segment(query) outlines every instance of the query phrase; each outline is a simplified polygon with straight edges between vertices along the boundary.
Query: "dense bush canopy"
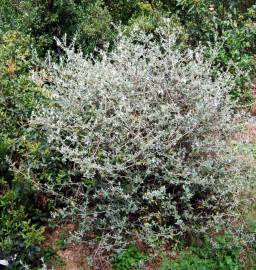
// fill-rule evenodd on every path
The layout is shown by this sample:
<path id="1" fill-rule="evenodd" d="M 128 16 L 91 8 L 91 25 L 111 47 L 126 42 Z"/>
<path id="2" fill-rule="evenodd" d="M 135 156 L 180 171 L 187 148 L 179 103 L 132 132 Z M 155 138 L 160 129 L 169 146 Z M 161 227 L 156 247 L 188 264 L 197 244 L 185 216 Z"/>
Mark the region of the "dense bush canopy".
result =
<path id="1" fill-rule="evenodd" d="M 76 53 L 73 47 L 69 48 L 61 45 L 66 55 L 58 63 L 50 62 L 46 70 L 41 71 L 51 79 L 48 94 L 51 98 L 50 106 L 39 107 L 32 118 L 32 123 L 46 133 L 48 143 L 54 151 L 60 153 L 64 161 L 74 164 L 74 170 L 79 170 L 82 176 L 79 182 L 72 183 L 78 186 L 80 192 L 73 195 L 79 200 L 83 230 L 93 229 L 99 232 L 102 237 L 110 238 L 110 242 L 118 245 L 128 236 L 136 234 L 150 242 L 165 238 L 173 239 L 178 235 L 193 231 L 205 231 L 225 221 L 225 216 L 232 217 L 232 210 L 236 205 L 236 195 L 246 186 L 239 182 L 246 177 L 229 145 L 229 138 L 234 131 L 239 117 L 234 118 L 228 94 L 234 85 L 233 76 L 227 71 L 217 71 L 213 67 L 214 58 L 217 54 L 217 50 L 211 50 L 211 59 L 205 59 L 203 47 L 181 52 L 176 48 L 176 35 L 158 31 L 160 43 L 154 41 L 153 36 L 136 30 L 128 37 L 120 36 L 113 52 L 100 50 L 101 61 L 84 58 L 81 52 Z M 40 80 L 40 74 L 35 74 L 35 81 Z M 56 190 L 55 184 L 46 188 Z"/>

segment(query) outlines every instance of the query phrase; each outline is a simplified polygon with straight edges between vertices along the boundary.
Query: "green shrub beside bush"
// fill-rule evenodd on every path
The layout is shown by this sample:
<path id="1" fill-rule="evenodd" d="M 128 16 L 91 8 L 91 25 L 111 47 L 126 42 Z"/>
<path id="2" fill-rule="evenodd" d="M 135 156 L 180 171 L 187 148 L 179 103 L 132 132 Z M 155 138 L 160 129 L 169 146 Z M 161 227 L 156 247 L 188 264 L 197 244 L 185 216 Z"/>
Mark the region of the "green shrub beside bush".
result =
<path id="1" fill-rule="evenodd" d="M 12 266 L 14 267 L 17 263 L 16 258 L 23 259 L 31 263 L 36 262 L 37 259 L 40 258 L 41 252 L 40 243 L 44 240 L 43 233 L 43 229 L 38 229 L 35 224 L 31 224 L 31 221 L 27 213 L 28 212 L 24 205 L 24 201 L 20 199 L 18 193 L 13 190 L 5 190 L 4 194 L 1 195 L 0 200 L 0 249 L 3 254 L 12 261 L 12 259 L 16 259 Z M 3 187 L 1 184 L 1 188 Z"/>
<path id="2" fill-rule="evenodd" d="M 39 100 L 39 93 L 28 75 L 31 54 L 30 47 L 30 37 L 16 31 L 9 31 L 0 35 L 0 123 L 1 127 L 0 134 L 0 214 L 0 251 L 8 258 L 15 258 L 24 259 L 30 262 L 35 262 L 41 254 L 41 250 L 40 245 L 43 239 L 43 230 L 39 228 L 38 222 L 43 215 L 38 211 L 33 199 L 34 193 L 33 187 L 27 183 L 27 178 L 14 172 L 10 168 L 10 163 L 13 163 L 15 167 L 19 167 L 21 153 L 17 150 L 22 148 L 24 131 L 31 113 Z M 11 266 L 16 267 L 16 261 Z M 36 212 L 38 217 L 33 218 Z"/>
<path id="3" fill-rule="evenodd" d="M 246 268 L 247 269 L 253 269 L 251 264 L 249 266 L 245 260 L 248 260 L 250 256 L 253 256 L 249 252 L 244 250 L 243 246 L 239 242 L 233 235 L 228 234 L 224 234 L 217 237 L 213 239 L 208 239 L 201 244 L 201 246 L 196 246 L 183 250 L 176 259 L 170 260 L 166 258 L 162 265 L 161 270 L 241 270 Z M 246 252 L 245 256 L 241 253 Z"/>
<path id="4" fill-rule="evenodd" d="M 131 245 L 124 251 L 115 258 L 113 264 L 113 269 L 116 270 L 127 270 L 134 269 L 141 264 L 146 260 L 146 256 L 144 256 L 136 246 L 132 245 Z"/>

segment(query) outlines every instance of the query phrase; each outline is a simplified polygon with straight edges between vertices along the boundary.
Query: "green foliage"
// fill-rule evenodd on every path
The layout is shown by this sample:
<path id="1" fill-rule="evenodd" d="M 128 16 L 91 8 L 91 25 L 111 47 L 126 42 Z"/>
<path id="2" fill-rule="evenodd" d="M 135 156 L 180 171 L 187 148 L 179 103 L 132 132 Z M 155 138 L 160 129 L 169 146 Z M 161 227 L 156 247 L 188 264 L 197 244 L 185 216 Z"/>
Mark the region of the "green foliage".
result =
<path id="1" fill-rule="evenodd" d="M 12 140 L 5 135 L 6 134 L 0 133 L 0 177 L 4 177 L 2 176 L 8 177 L 8 165 L 6 161 L 6 156 L 9 154 L 11 146 Z M 3 115 L 0 116 L 3 117 Z"/>
<path id="2" fill-rule="evenodd" d="M 115 258 L 113 262 L 113 269 L 116 270 L 127 270 L 136 269 L 136 266 L 140 265 L 142 262 L 146 260 L 146 256 L 143 255 L 140 251 L 135 245 L 131 245 L 124 251 Z"/>
<path id="3" fill-rule="evenodd" d="M 0 188 L 0 250 L 4 253 L 7 258 L 15 255 L 21 259 L 31 262 L 35 261 L 40 256 L 41 250 L 40 245 L 43 240 L 43 229 L 40 229 L 38 222 L 43 214 L 36 208 L 32 187 L 28 183 L 27 178 L 10 170 L 7 158 L 17 166 L 20 162 L 20 153 L 17 152 L 18 148 L 22 149 L 24 131 L 31 113 L 39 100 L 40 95 L 35 86 L 31 81 L 28 72 L 30 65 L 31 50 L 30 46 L 31 40 L 29 36 L 17 31 L 8 31 L 4 33 L 0 33 L 0 123 L 1 127 L 0 134 L 0 175 L 1 179 Z M 17 264 L 15 261 L 13 267 Z"/>
<path id="4" fill-rule="evenodd" d="M 16 255 L 22 259 L 26 258 L 27 261 L 33 262 L 39 256 L 41 251 L 39 244 L 44 240 L 43 235 L 43 229 L 38 229 L 35 224 L 32 225 L 27 213 L 27 209 L 25 209 L 23 200 L 21 202 L 17 192 L 10 190 L 5 190 L 4 194 L 0 195 L 0 249 L 9 257 Z"/>
<path id="5" fill-rule="evenodd" d="M 105 42 L 112 42 L 115 32 L 112 23 L 127 25 L 132 28 L 132 26 L 137 25 L 142 29 L 149 32 L 166 23 L 162 18 L 174 16 L 176 22 L 183 27 L 183 33 L 189 35 L 189 41 L 192 46 L 200 42 L 207 44 L 209 41 L 214 42 L 218 39 L 223 41 L 223 49 L 220 53 L 219 59 L 219 63 L 225 66 L 231 60 L 238 64 L 242 69 L 255 69 L 255 59 L 252 57 L 255 52 L 255 28 L 254 24 L 255 14 L 255 6 L 253 6 L 253 1 L 246 1 L 246 5 L 241 1 L 183 0 L 167 1 L 163 0 L 153 1 L 134 0 L 130 1 L 124 0 L 120 1 L 114 0 L 109 1 L 105 0 L 90 1 L 78 0 L 56 0 L 44 1 L 30 0 L 17 2 L 13 0 L 11 1 L 1 0 L 0 5 L 1 28 L 6 30 L 11 29 L 15 29 L 35 37 L 36 41 L 34 45 L 42 54 L 47 49 L 51 48 L 57 50 L 52 37 L 55 36 L 60 37 L 66 34 L 70 40 L 76 35 L 78 42 L 85 53 L 89 53 L 93 51 L 95 47 L 102 47 Z M 244 81 L 238 82 L 239 86 L 244 85 Z M 235 93 L 238 98 L 240 93 Z"/>
<path id="6" fill-rule="evenodd" d="M 82 48 L 85 53 L 89 53 L 93 51 L 97 47 L 101 47 L 107 42 L 111 42 L 115 34 L 115 32 L 112 26 L 112 18 L 110 13 L 108 9 L 106 8 L 101 0 L 92 1 L 92 3 L 88 3 L 81 6 L 79 10 L 78 21 L 76 28 L 76 35 L 78 43 Z"/>
<path id="7" fill-rule="evenodd" d="M 29 77 L 27 73 L 29 68 L 31 54 L 29 45 L 31 41 L 30 37 L 16 31 L 8 31 L 8 32 L 0 34 L 0 123 L 1 127 L 0 136 L 1 139 L 0 144 L 1 145 L 0 158 L 1 165 L 0 170 L 0 174 L 6 177 L 10 177 L 8 170 L 8 166 L 6 162 L 6 155 L 10 155 L 15 149 L 15 145 L 20 139 L 23 133 L 23 127 L 26 123 L 32 111 L 38 100 L 39 93 Z"/>
<path id="8" fill-rule="evenodd" d="M 3 34 L 0 34 L 0 123 L 1 127 L 0 136 L 0 160 L 1 164 L 0 169 L 0 175 L 7 177 L 8 175 L 8 166 L 6 162 L 6 155 L 10 153 L 11 148 L 16 138 L 21 135 L 21 131 L 19 128 L 24 120 L 29 114 L 35 104 L 33 101 L 33 84 L 29 79 L 27 75 L 23 75 L 27 72 L 28 67 L 29 49 L 29 38 L 18 32 L 13 31 L 9 31 Z"/>
<path id="9" fill-rule="evenodd" d="M 246 92 L 251 90 L 246 84 L 250 77 L 241 76 L 238 70 L 245 70 L 250 73 L 251 78 L 255 74 L 256 68 L 256 63 L 254 55 L 255 53 L 255 49 L 256 31 L 254 22 L 255 20 L 255 12 L 256 8 L 253 1 L 246 1 L 246 6 L 244 1 L 235 1 L 189 0 L 177 0 L 170 3 L 169 1 L 163 1 L 165 9 L 170 10 L 178 15 L 181 23 L 187 31 L 189 37 L 190 45 L 195 45 L 199 43 L 208 44 L 218 41 L 222 43 L 222 48 L 219 53 L 218 61 L 216 63 L 224 67 L 232 60 L 239 69 L 233 69 L 233 74 L 237 75 L 237 87 L 232 93 L 233 97 L 248 100 L 248 96 Z"/>
<path id="10" fill-rule="evenodd" d="M 213 241 L 215 242 L 210 242 L 209 239 L 204 242 L 202 246 L 190 248 L 181 252 L 177 259 L 170 260 L 166 259 L 162 265 L 161 270 L 219 270 L 238 270 L 243 269 L 243 264 L 240 259 L 240 255 L 242 250 L 241 244 L 235 240 L 234 241 L 234 236 L 227 234 L 216 237 Z"/>
<path id="11" fill-rule="evenodd" d="M 50 49 L 56 49 L 55 43 L 52 36 L 62 37 L 66 33 L 69 39 L 71 39 L 76 35 L 85 52 L 92 52 L 96 45 L 99 46 L 102 44 L 102 40 L 106 40 L 110 41 L 113 33 L 113 29 L 111 29 L 111 16 L 108 10 L 104 7 L 104 3 L 100 0 L 94 1 L 86 1 L 82 0 L 78 1 L 68 0 L 59 0 L 41 1 L 33 0 L 16 2 L 18 1 L 12 1 L 0 0 L 0 17 L 3 18 L 2 24 L 2 28 L 6 30 L 11 29 L 15 29 L 18 31 L 22 31 L 33 36 L 37 40 L 33 44 L 40 53 L 45 53 L 46 50 Z"/>
<path id="12" fill-rule="evenodd" d="M 1 0 L 0 16 L 4 18 L 3 22 L 4 26 L 4 29 L 15 29 L 19 31 L 23 31 L 32 35 L 37 38 L 38 48 L 42 47 L 43 49 L 52 45 L 52 35 L 63 34 L 62 29 L 63 30 L 62 26 L 64 26 L 66 30 L 72 30 L 74 23 L 75 7 L 73 1 L 63 0 L 51 1 L 38 1 L 34 0 L 28 1 L 9 1 Z"/>
<path id="13" fill-rule="evenodd" d="M 65 247 L 67 244 L 67 240 L 68 236 L 66 232 L 61 232 L 59 238 L 60 239 L 56 241 L 56 244 L 61 248 L 65 248 Z"/>
<path id="14" fill-rule="evenodd" d="M 35 90 L 35 86 L 31 81 L 27 73 L 29 67 L 30 51 L 30 37 L 22 34 L 22 33 L 14 31 L 9 31 L 0 35 L 0 92 L 1 96 L 0 101 L 0 121 L 2 129 L 1 131 L 6 135 L 4 136 L 16 137 L 20 131 L 19 129 L 29 116 L 37 101 L 37 91 Z"/>
<path id="15" fill-rule="evenodd" d="M 159 9 L 155 9 L 150 3 L 144 2 L 140 2 L 139 1 L 137 10 L 133 14 L 128 22 L 128 29 L 132 30 L 135 27 L 137 27 L 144 30 L 145 32 L 150 33 L 152 32 L 161 26 L 167 26 L 168 24 L 168 27 L 176 28 L 180 27 L 180 24 L 178 18 L 171 18 L 170 21 L 165 20 L 166 17 L 167 19 L 167 15 L 163 10 Z"/>
<path id="16" fill-rule="evenodd" d="M 138 11 L 139 4 L 143 2 L 144 1 L 136 0 L 104 0 L 104 2 L 108 9 L 115 23 L 116 22 L 117 23 L 121 21 L 124 25 L 128 23 L 129 20 L 136 11 Z"/>

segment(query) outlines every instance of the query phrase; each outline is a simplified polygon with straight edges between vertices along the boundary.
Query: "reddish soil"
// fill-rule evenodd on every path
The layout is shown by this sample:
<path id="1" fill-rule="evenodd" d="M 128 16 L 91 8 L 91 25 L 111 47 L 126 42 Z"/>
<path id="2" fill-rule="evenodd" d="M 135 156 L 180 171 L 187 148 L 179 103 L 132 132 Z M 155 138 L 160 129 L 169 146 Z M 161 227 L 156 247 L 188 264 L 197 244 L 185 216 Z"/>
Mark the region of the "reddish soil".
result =
<path id="1" fill-rule="evenodd" d="M 48 229 L 45 236 L 46 238 L 44 245 L 45 248 L 50 247 L 55 251 L 61 262 L 62 263 L 57 263 L 57 260 L 52 262 L 51 263 L 55 270 L 91 270 L 93 269 L 88 263 L 87 259 L 90 254 L 89 250 L 82 244 L 68 244 L 61 248 L 58 243 L 61 237 L 61 234 L 64 233 L 69 236 L 75 229 L 75 224 L 65 224 L 60 226 L 55 229 Z"/>
<path id="2" fill-rule="evenodd" d="M 242 132 L 241 132 L 234 134 L 234 139 L 241 142 L 248 143 L 252 143 L 252 144 L 256 143 L 256 124 L 247 123 L 245 130 Z"/>

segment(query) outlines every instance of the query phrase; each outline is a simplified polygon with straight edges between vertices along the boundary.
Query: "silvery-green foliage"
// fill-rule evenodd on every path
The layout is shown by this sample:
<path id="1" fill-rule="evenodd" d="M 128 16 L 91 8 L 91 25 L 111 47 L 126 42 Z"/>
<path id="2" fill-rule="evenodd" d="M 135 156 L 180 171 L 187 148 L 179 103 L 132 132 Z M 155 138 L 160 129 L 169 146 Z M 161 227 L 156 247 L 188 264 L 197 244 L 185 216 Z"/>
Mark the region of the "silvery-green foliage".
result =
<path id="1" fill-rule="evenodd" d="M 240 162 L 233 153 L 229 138 L 236 128 L 240 117 L 233 114 L 228 94 L 234 84 L 229 71 L 213 70 L 212 62 L 218 50 L 212 49 L 212 59 L 204 60 L 204 48 L 200 47 L 181 52 L 176 49 L 176 35 L 159 30 L 157 42 L 150 36 L 136 30 L 128 37 L 120 34 L 114 51 L 103 50 L 98 52 L 100 60 L 85 57 L 71 46 L 58 42 L 66 54 L 57 63 L 48 59 L 47 68 L 43 71 L 47 75 L 34 74 L 34 79 L 38 82 L 41 76 L 47 76 L 52 83 L 48 89 L 44 89 L 51 98 L 49 107 L 38 107 L 33 116 L 31 122 L 44 131 L 53 150 L 61 154 L 64 160 L 81 172 L 79 191 L 70 199 L 82 229 L 76 233 L 81 238 L 90 230 L 101 234 L 105 242 L 114 246 L 121 246 L 126 238 L 137 236 L 152 243 L 160 239 L 172 239 L 194 231 L 203 232 L 234 217 L 233 209 L 238 205 L 237 196 L 243 187 L 243 180 L 246 176 L 246 171 L 241 170 Z"/>
<path id="2" fill-rule="evenodd" d="M 53 268 L 48 268 L 46 264 L 45 265 L 45 261 L 44 258 L 41 258 L 40 260 L 42 264 L 43 265 L 39 268 L 36 269 L 41 270 L 56 270 Z M 22 268 L 20 269 L 29 270 L 33 268 L 29 266 L 30 265 L 25 264 L 21 261 L 20 260 L 20 264 Z"/>

